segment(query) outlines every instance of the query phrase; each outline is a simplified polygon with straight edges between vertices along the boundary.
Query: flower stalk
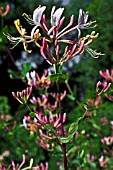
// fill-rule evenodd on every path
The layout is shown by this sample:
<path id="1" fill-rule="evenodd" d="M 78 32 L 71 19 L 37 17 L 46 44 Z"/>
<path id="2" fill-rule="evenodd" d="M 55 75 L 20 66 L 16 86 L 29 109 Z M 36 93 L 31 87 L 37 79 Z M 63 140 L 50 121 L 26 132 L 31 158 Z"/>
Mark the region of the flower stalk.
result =
<path id="1" fill-rule="evenodd" d="M 61 128 L 62 138 L 66 137 L 65 136 L 65 132 L 63 122 L 63 117 L 62 106 L 60 94 L 60 82 L 58 82 L 60 81 L 56 82 L 58 95 L 59 107 L 59 111 L 61 124 Z M 63 153 L 64 165 L 64 169 L 67 170 L 67 163 L 66 150 L 66 143 L 63 143 L 61 144 Z M 59 68 L 60 67 L 55 65 L 54 69 L 55 67 L 55 74 L 57 74 L 59 69 Z"/>

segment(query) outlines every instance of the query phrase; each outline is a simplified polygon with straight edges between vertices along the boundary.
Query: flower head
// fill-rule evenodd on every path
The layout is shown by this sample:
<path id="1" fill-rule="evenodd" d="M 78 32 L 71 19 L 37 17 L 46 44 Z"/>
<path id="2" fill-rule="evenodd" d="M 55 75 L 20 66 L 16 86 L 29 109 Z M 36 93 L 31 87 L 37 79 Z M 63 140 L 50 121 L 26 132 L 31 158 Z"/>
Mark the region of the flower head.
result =
<path id="1" fill-rule="evenodd" d="M 40 78 L 39 74 L 34 71 L 31 72 L 29 74 L 29 71 L 26 75 L 26 77 L 28 81 L 28 84 L 31 86 L 35 86 L 37 89 L 41 90 L 39 89 L 48 88 L 54 83 L 51 81 L 50 81 L 47 75 L 48 75 L 48 73 L 46 70 Z"/>
<path id="2" fill-rule="evenodd" d="M 87 22 L 88 20 L 88 12 L 85 13 L 81 8 L 79 11 L 78 24 L 78 28 L 85 29 L 89 28 L 90 26 L 91 25 L 97 21 L 93 21 Z M 95 24 L 95 26 L 96 26 L 96 25 Z"/>
<path id="3" fill-rule="evenodd" d="M 17 99 L 21 104 L 25 104 L 27 101 L 29 97 L 32 92 L 32 87 L 27 87 L 27 88 L 22 91 L 23 92 L 18 91 L 15 93 L 16 92 L 12 92 L 13 97 Z"/>
<path id="4" fill-rule="evenodd" d="M 99 81 L 96 86 L 96 90 L 98 94 L 99 95 L 100 95 L 105 92 L 110 88 L 111 84 L 110 82 L 109 84 L 105 81 L 101 82 Z"/>
<path id="5" fill-rule="evenodd" d="M 99 72 L 101 76 L 102 77 L 107 81 L 112 81 L 113 83 L 113 70 L 111 70 L 111 73 L 107 68 L 105 72 L 102 72 L 100 69 L 100 72 Z"/>

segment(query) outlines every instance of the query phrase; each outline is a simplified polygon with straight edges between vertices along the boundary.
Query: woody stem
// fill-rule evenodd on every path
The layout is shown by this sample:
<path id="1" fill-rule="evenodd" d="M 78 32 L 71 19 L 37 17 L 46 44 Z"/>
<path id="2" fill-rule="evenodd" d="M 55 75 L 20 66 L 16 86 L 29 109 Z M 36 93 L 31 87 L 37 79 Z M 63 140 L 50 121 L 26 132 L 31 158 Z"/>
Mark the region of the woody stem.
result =
<path id="1" fill-rule="evenodd" d="M 63 123 L 63 118 L 62 105 L 61 101 L 60 92 L 59 83 L 61 82 L 56 82 L 58 95 L 59 109 L 60 114 L 61 128 L 62 137 L 65 137 L 65 135 Z M 67 163 L 66 150 L 66 144 L 64 143 L 62 143 L 63 159 L 64 159 L 64 170 L 67 170 Z M 56 66 L 55 73 L 56 74 L 58 70 L 58 67 L 57 69 L 58 66 Z"/>

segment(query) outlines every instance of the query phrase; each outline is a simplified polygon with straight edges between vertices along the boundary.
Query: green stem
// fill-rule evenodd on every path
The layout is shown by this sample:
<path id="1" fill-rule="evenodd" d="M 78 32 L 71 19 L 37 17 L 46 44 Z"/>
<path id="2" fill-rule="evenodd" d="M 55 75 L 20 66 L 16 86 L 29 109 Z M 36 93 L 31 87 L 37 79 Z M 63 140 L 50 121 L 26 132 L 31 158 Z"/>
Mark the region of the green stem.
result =
<path id="1" fill-rule="evenodd" d="M 73 91 L 71 89 L 69 85 L 68 80 L 65 81 L 65 82 L 68 89 L 71 95 L 73 95 Z"/>
<path id="2" fill-rule="evenodd" d="M 65 133 L 63 123 L 63 117 L 62 106 L 60 94 L 59 82 L 56 82 L 58 95 L 59 109 L 60 115 L 61 127 L 62 137 L 65 137 Z M 62 147 L 64 162 L 64 169 L 67 170 L 67 163 L 66 150 L 66 144 L 64 143 L 62 143 Z M 59 66 L 54 65 L 55 73 L 56 75 L 59 70 Z"/>
<path id="3" fill-rule="evenodd" d="M 4 21 L 2 16 L 1 18 L 1 29 L 2 29 L 4 25 Z"/>

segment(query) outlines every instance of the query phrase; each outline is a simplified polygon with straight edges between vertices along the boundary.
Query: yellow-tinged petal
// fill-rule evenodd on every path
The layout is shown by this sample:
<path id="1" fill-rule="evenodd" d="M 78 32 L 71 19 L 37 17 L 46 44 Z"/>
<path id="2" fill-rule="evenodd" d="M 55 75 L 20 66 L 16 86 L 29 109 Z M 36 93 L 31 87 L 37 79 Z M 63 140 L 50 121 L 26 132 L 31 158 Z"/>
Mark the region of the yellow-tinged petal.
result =
<path id="1" fill-rule="evenodd" d="M 23 42 L 24 50 L 29 53 L 33 52 L 31 51 L 33 50 L 28 50 L 27 47 L 28 49 L 28 44 L 25 42 Z"/>
<path id="2" fill-rule="evenodd" d="M 91 42 L 92 44 L 92 40 L 93 41 L 99 36 L 99 32 L 98 34 L 97 32 L 95 36 L 95 31 L 92 31 L 90 35 L 88 35 L 85 37 L 81 38 L 81 40 L 86 41 L 87 39 L 87 41 L 84 45 L 86 46 L 90 44 Z"/>
<path id="3" fill-rule="evenodd" d="M 35 41 L 36 47 L 37 45 L 40 49 L 42 47 Z"/>
<path id="4" fill-rule="evenodd" d="M 33 37 L 35 40 L 39 40 L 41 36 L 40 31 L 39 33 L 39 29 L 37 29 L 34 34 Z"/>
<path id="5" fill-rule="evenodd" d="M 20 23 L 20 20 L 18 19 L 14 21 L 14 23 L 17 29 L 21 36 L 22 34 L 22 36 L 25 35 L 27 33 L 25 29 L 23 29 Z"/>

